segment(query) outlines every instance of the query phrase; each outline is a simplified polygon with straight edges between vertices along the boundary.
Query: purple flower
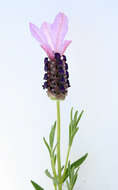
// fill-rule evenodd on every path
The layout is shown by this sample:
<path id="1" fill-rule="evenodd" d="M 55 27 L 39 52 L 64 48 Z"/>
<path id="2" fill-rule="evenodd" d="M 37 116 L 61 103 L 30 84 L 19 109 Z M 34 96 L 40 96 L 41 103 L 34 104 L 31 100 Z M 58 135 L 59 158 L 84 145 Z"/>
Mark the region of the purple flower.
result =
<path id="1" fill-rule="evenodd" d="M 57 99 L 64 99 L 67 94 L 67 90 L 70 86 L 68 78 L 69 78 L 68 69 L 68 65 L 65 60 L 67 60 L 65 55 L 63 55 L 66 49 L 72 41 L 66 40 L 64 39 L 66 34 L 68 30 L 68 20 L 64 13 L 59 13 L 55 18 L 54 23 L 50 24 L 46 22 L 43 23 L 40 28 L 31 23 L 30 24 L 30 31 L 34 38 L 40 42 L 40 45 L 48 55 L 49 56 L 44 59 L 44 71 L 45 69 L 44 79 L 45 81 L 43 85 L 43 89 L 47 89 L 47 93 L 49 97 Z"/>
<path id="2" fill-rule="evenodd" d="M 46 22 L 43 23 L 39 29 L 36 25 L 35 25 L 31 23 L 29 24 L 30 26 L 30 30 L 34 38 L 40 42 L 40 45 L 44 50 L 47 54 L 50 59 L 53 59 L 54 57 L 54 53 L 57 52 L 61 54 L 59 55 L 63 55 L 66 49 L 69 45 L 71 42 L 70 40 L 66 40 L 64 39 L 66 34 L 68 30 L 68 20 L 64 13 L 59 13 L 55 18 L 54 22 L 51 24 L 50 24 Z"/>

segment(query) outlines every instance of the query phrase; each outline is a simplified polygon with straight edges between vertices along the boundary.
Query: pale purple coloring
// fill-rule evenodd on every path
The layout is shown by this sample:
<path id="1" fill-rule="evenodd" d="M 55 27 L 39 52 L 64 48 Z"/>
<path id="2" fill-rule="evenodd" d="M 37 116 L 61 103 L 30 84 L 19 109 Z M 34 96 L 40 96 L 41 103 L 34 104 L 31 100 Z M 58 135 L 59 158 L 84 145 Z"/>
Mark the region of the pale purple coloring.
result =
<path id="1" fill-rule="evenodd" d="M 51 24 L 50 24 L 46 22 L 43 23 L 39 29 L 36 25 L 35 25 L 31 23 L 28 25 L 30 25 L 30 29 L 31 33 L 35 39 L 39 41 L 41 46 L 47 54 L 50 59 L 53 59 L 54 57 L 54 53 L 60 53 L 60 55 L 63 55 L 66 49 L 69 45 L 71 42 L 70 40 L 66 40 L 64 39 L 66 34 L 68 30 L 68 20 L 65 14 L 63 13 L 59 13 L 55 18 L 53 23 Z"/>

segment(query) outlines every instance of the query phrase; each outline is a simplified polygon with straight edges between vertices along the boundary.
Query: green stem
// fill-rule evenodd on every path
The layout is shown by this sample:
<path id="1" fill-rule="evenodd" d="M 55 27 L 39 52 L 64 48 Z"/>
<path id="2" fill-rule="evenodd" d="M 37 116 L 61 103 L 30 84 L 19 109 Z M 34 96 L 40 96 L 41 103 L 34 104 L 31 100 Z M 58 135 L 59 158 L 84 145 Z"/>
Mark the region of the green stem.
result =
<path id="1" fill-rule="evenodd" d="M 55 167 L 54 160 L 55 159 L 51 158 L 51 164 L 54 177 L 56 178 L 56 176 L 57 176 Z M 57 190 L 57 185 L 53 183 L 55 188 L 55 190 Z"/>
<path id="2" fill-rule="evenodd" d="M 68 146 L 68 148 L 66 160 L 64 170 L 62 178 L 62 182 L 63 180 L 63 179 L 65 176 L 66 171 L 68 162 L 70 152 L 71 146 Z"/>
<path id="3" fill-rule="evenodd" d="M 57 100 L 57 158 L 58 172 L 59 181 L 58 190 L 62 190 L 61 175 L 61 166 L 60 151 L 60 102 L 61 101 Z"/>

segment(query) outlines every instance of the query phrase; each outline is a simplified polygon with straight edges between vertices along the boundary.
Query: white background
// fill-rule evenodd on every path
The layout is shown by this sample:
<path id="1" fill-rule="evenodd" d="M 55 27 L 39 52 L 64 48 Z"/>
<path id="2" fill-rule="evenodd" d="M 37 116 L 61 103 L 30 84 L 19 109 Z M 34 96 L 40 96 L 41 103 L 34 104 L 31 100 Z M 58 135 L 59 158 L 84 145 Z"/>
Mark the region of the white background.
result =
<path id="1" fill-rule="evenodd" d="M 117 114 L 118 106 L 118 4 L 117 0 L 61 0 L 57 1 L 35 0 L 17 1 L 13 0 L 9 1 L 5 0 L 0 2 L 0 190 L 34 190 L 29 180 L 33 179 L 46 189 L 52 190 L 52 184 L 48 178 L 44 175 L 44 170 L 50 167 L 48 153 L 43 143 L 43 135 L 47 138 L 50 128 L 56 117 L 56 107 L 55 102 L 50 100 L 46 95 L 42 88 L 43 78 L 43 61 L 45 54 L 37 42 L 31 36 L 28 23 L 31 22 L 39 26 L 44 21 L 52 22 L 56 14 L 61 11 L 65 13 L 69 19 L 69 31 L 66 39 L 72 40 L 72 44 L 68 48 L 66 55 L 68 59 L 71 87 L 69 90 L 68 96 L 65 101 L 61 103 L 61 114 L 62 118 L 61 122 L 62 152 L 62 159 L 64 162 L 68 139 L 68 135 L 69 113 L 72 106 L 80 111 L 83 109 L 85 110 L 83 118 L 81 119 L 79 132 L 74 142 L 71 153 L 70 158 L 73 161 L 87 152 L 89 153 L 88 159 L 80 169 L 78 182 L 74 190 L 109 190 L 118 189 L 118 181 L 117 177 L 118 165 L 118 118 Z"/>

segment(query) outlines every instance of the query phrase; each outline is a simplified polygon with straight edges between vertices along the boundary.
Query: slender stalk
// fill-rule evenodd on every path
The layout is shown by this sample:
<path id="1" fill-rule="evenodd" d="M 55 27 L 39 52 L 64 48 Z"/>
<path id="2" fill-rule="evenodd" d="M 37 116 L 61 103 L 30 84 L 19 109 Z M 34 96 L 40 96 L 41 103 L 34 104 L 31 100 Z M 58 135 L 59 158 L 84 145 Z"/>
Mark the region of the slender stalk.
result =
<path id="1" fill-rule="evenodd" d="M 55 190 L 57 190 L 57 185 L 53 183 L 54 185 Z"/>
<path id="2" fill-rule="evenodd" d="M 58 172 L 59 181 L 58 190 L 62 190 L 61 175 L 61 165 L 60 150 L 60 102 L 61 101 L 57 100 L 57 158 Z"/>
<path id="3" fill-rule="evenodd" d="M 51 159 L 51 164 L 54 177 L 56 177 L 57 176 L 55 167 L 54 160 L 55 159 Z"/>
<path id="4" fill-rule="evenodd" d="M 51 164 L 54 177 L 56 177 L 57 176 L 55 166 L 54 161 L 55 160 L 51 158 Z M 57 190 L 57 185 L 53 183 L 55 188 L 55 190 Z"/>
<path id="5" fill-rule="evenodd" d="M 63 179 L 65 176 L 66 171 L 68 162 L 70 152 L 71 146 L 68 146 L 68 148 L 66 160 L 64 170 L 62 178 L 62 182 L 63 180 Z"/>

